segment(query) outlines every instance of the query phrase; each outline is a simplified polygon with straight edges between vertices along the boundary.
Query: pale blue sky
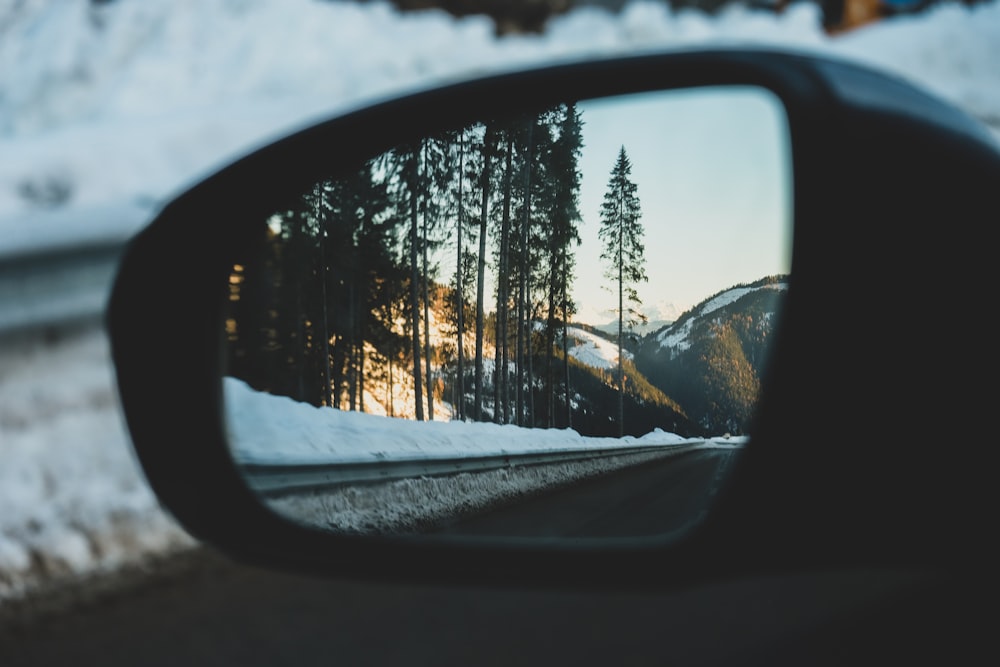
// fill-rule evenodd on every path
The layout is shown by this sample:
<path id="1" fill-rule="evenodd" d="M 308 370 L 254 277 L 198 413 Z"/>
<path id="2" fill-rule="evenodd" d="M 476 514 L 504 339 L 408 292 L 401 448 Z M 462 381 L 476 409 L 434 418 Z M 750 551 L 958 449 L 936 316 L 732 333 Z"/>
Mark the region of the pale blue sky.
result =
<path id="1" fill-rule="evenodd" d="M 580 309 L 576 320 L 598 325 L 616 319 L 617 295 L 602 288 L 613 284 L 604 278 L 598 237 L 600 207 L 620 146 L 624 146 L 632 164 L 632 179 L 637 185 L 646 237 L 646 270 L 650 281 L 638 287 L 644 307 L 675 306 L 678 314 L 721 289 L 790 269 L 791 225 L 791 170 L 786 118 L 781 103 L 769 91 L 741 86 L 648 93 L 581 103 L 584 145 L 579 165 L 582 173 L 580 246 L 578 250 L 574 296 Z"/>

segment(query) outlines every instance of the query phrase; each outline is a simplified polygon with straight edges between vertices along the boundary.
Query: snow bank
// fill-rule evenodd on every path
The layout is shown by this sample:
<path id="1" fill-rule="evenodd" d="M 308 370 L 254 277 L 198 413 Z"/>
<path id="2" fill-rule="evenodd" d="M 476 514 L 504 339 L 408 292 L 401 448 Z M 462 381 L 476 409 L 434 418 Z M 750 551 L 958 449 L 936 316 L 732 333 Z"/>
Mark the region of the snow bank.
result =
<path id="1" fill-rule="evenodd" d="M 228 377 L 223 381 L 227 424 L 236 460 L 250 464 L 289 464 L 356 463 L 500 455 L 641 446 L 669 446 L 698 442 L 659 429 L 640 437 L 627 436 L 617 439 L 583 436 L 571 429 L 543 429 L 488 423 L 449 421 L 415 421 L 313 406 L 289 398 L 256 391 L 237 378 Z"/>
<path id="2" fill-rule="evenodd" d="M 191 539 L 163 513 L 138 468 L 120 421 L 106 338 L 99 331 L 90 331 L 53 341 L 0 339 L 0 601 L 25 594 L 38 586 L 65 578 L 114 569 L 191 544 Z"/>
<path id="3" fill-rule="evenodd" d="M 738 447 L 746 444 L 746 438 L 687 439 L 658 429 L 639 438 L 629 436 L 619 439 L 582 436 L 571 429 L 531 429 L 510 425 L 464 422 L 422 422 L 314 406 L 252 389 L 243 381 L 229 376 L 223 381 L 228 431 L 234 445 L 234 457 L 239 463 L 263 465 L 343 464 L 483 457 L 499 455 L 655 446 L 660 451 L 617 455 L 589 460 L 522 466 L 436 477 L 417 477 L 375 484 L 351 485 L 264 499 L 274 510 L 298 521 L 341 532 L 398 534 L 424 531 L 460 517 L 472 515 L 545 489 L 608 473 L 619 469 L 693 449 Z"/>

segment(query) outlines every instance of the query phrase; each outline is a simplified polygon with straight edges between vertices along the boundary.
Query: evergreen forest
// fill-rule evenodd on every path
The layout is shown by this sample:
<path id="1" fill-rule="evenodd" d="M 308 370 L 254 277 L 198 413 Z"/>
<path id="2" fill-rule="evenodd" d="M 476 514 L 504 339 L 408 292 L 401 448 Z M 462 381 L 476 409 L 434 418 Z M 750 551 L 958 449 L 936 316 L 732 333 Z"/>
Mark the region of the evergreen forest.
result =
<path id="1" fill-rule="evenodd" d="M 620 312 L 618 369 L 609 371 L 587 366 L 572 356 L 575 305 L 571 297 L 580 235 L 580 170 L 583 119 L 576 104 L 565 104 L 515 118 L 493 119 L 396 147 L 357 166 L 354 172 L 320 180 L 258 224 L 258 232 L 230 273 L 225 334 L 229 366 L 226 371 L 257 389 L 321 407 L 421 420 L 468 420 L 544 428 L 572 428 L 586 435 L 641 435 L 657 428 L 687 436 L 743 431 L 752 413 L 775 302 L 763 300 L 714 323 L 698 325 L 699 342 L 684 354 L 653 345 L 657 331 L 641 339 L 628 333 L 624 308 Z M 619 284 L 624 301 L 639 302 L 642 253 L 614 270 L 633 279 Z M 608 157 L 609 171 L 622 177 L 621 155 Z M 637 208 L 630 227 L 641 252 Z"/>

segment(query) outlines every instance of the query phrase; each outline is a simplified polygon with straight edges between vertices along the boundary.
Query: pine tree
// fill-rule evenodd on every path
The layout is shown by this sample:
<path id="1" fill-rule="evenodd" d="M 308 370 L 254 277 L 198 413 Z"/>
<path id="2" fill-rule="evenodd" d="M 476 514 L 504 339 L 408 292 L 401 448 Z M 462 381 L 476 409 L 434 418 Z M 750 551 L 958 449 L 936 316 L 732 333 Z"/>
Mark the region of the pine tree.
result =
<path id="1" fill-rule="evenodd" d="M 415 420 L 424 421 L 421 364 L 421 345 L 419 307 L 420 299 L 420 278 L 418 258 L 418 251 L 420 244 L 419 232 L 420 210 L 419 145 L 410 145 L 396 150 L 401 164 L 402 204 L 406 207 L 408 222 L 408 255 L 410 271 L 409 282 L 409 303 L 408 318 L 411 334 L 412 370 L 414 385 L 415 409 Z"/>
<path id="2" fill-rule="evenodd" d="M 640 221 L 641 213 L 636 184 L 631 179 L 631 163 L 623 145 L 609 179 L 608 188 L 600 210 L 601 222 L 599 237 L 603 245 L 601 257 L 608 265 L 604 275 L 617 284 L 618 306 L 618 358 L 617 377 L 619 393 L 618 420 L 620 437 L 625 432 L 623 423 L 625 380 L 623 369 L 623 343 L 626 324 L 630 329 L 637 323 L 646 319 L 637 309 L 641 305 L 636 284 L 648 280 L 644 266 L 645 262 L 643 241 L 644 231 Z M 626 317 L 626 302 L 630 305 Z"/>
<path id="3" fill-rule="evenodd" d="M 580 242 L 578 228 L 581 218 L 579 207 L 579 195 L 581 179 L 578 163 L 583 144 L 581 115 L 575 104 L 568 104 L 556 109 L 552 115 L 552 123 L 558 126 L 558 137 L 554 142 L 550 151 L 548 173 L 550 210 L 546 253 L 549 272 L 547 283 L 548 310 L 545 330 L 546 340 L 546 384 L 547 422 L 550 427 L 555 425 L 555 376 L 553 361 L 557 325 L 561 322 L 561 334 L 563 342 L 563 367 L 565 426 L 571 426 L 568 356 L 566 347 L 568 319 L 572 308 L 568 295 L 573 276 L 574 256 L 573 247 Z"/>

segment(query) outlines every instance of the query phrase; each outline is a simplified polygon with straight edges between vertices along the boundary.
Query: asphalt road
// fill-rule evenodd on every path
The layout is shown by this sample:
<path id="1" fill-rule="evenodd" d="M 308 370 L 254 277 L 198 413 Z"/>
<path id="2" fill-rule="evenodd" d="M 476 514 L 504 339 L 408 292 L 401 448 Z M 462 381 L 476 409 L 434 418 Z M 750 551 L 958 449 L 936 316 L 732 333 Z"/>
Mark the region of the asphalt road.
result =
<path id="1" fill-rule="evenodd" d="M 444 529 L 445 533 L 483 536 L 592 538 L 643 537 L 675 532 L 695 524 L 705 513 L 738 450 L 721 448 L 700 450 L 659 459 L 534 496 L 527 500 L 462 521 Z"/>

